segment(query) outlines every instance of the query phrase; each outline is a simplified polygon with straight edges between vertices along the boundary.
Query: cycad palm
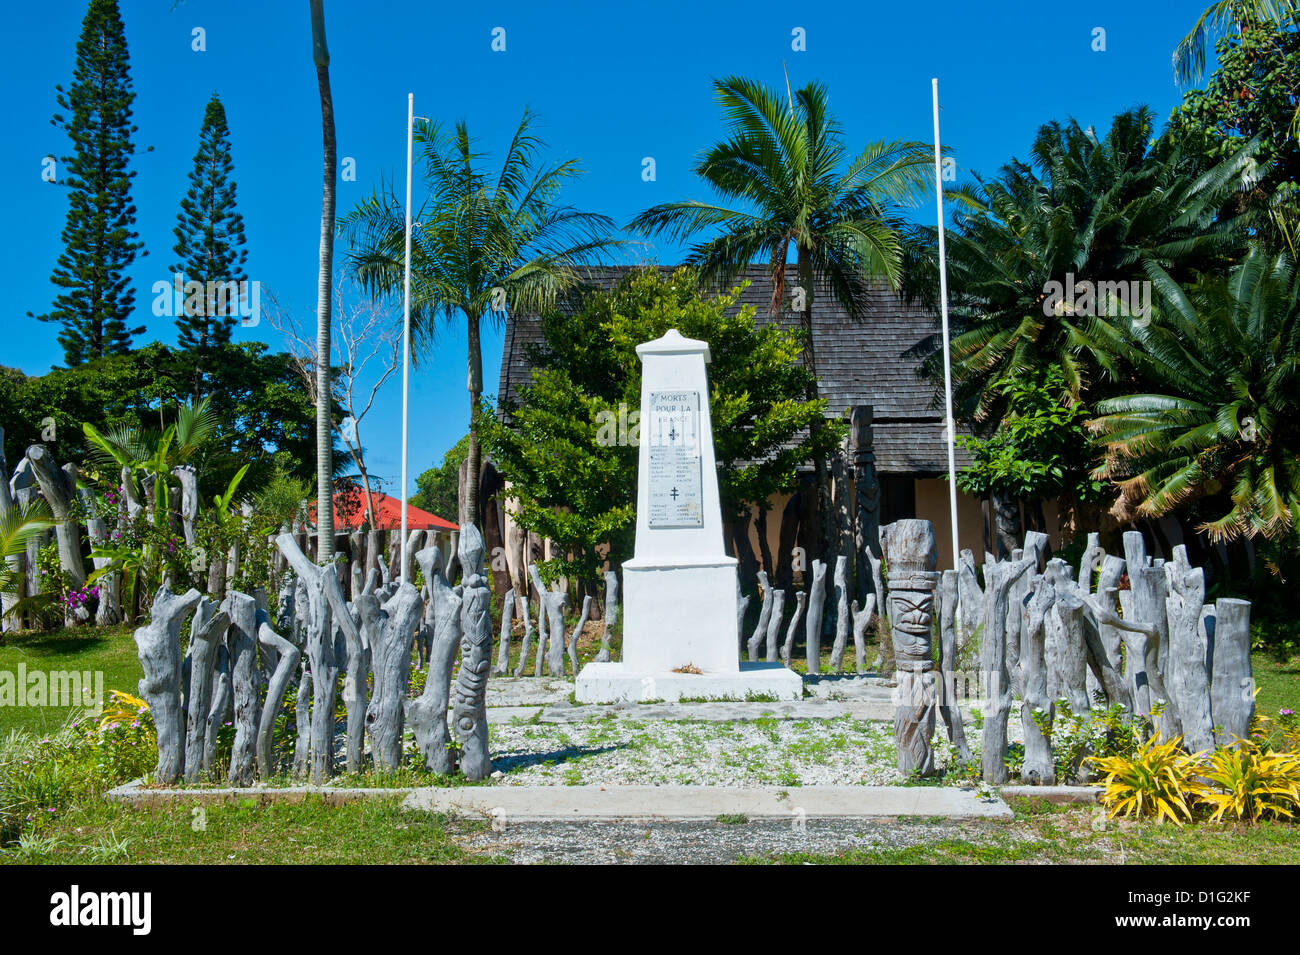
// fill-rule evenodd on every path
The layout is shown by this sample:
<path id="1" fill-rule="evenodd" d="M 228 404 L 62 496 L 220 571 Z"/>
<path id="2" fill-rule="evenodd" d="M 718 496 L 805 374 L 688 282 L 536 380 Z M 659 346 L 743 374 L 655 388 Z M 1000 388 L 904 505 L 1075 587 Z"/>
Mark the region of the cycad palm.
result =
<path id="1" fill-rule="evenodd" d="M 607 217 L 556 203 L 561 187 L 580 173 L 577 160 L 539 166 L 538 154 L 543 144 L 531 130 L 533 115 L 526 110 L 497 173 L 486 172 L 463 121 L 449 132 L 428 121 L 416 125 L 415 140 L 422 146 L 428 197 L 415 215 L 411 259 L 411 309 L 413 333 L 426 348 L 432 343 L 439 318 L 451 322 L 463 316 L 468 332 L 468 389 L 470 393 L 470 422 L 466 498 L 460 505 L 477 524 L 479 475 L 481 459 L 478 419 L 483 382 L 480 324 L 485 318 L 499 324 L 509 309 L 532 312 L 552 302 L 560 291 L 578 281 L 573 267 L 591 263 L 619 242 L 607 236 L 613 224 Z M 403 278 L 405 201 L 391 189 L 383 188 L 343 218 L 341 225 L 350 242 L 349 262 L 357 278 L 373 294 L 400 295 Z"/>
<path id="2" fill-rule="evenodd" d="M 1185 291 L 1166 275 L 1159 277 L 1157 287 L 1162 303 L 1160 322 L 1132 328 L 1132 362 L 1154 391 L 1102 401 L 1096 408 L 1102 414 L 1093 424 L 1108 452 L 1099 475 L 1119 480 L 1122 507 L 1150 517 L 1162 516 L 1185 502 L 1225 493 L 1221 516 L 1206 521 L 1203 528 L 1214 541 L 1259 536 L 1275 540 L 1293 532 L 1300 513 L 1300 301 L 1300 281 L 1290 260 L 1255 251 L 1226 277 L 1205 277 Z"/>
<path id="3" fill-rule="evenodd" d="M 850 159 L 838 123 L 830 113 L 827 89 L 817 82 L 784 97 L 754 81 L 733 76 L 714 83 L 715 92 L 729 124 L 731 137 L 707 150 L 694 170 L 727 204 L 701 201 L 671 202 L 652 207 L 633 219 L 631 229 L 684 241 L 704 231 L 716 234 L 692 246 L 688 259 L 707 284 L 729 283 L 753 261 L 767 262 L 773 276 L 772 314 L 777 313 L 787 294 L 787 262 L 793 254 L 804 299 L 805 365 L 816 376 L 816 357 L 811 333 L 814 302 L 814 277 L 826 283 L 838 301 L 856 318 L 865 318 L 867 283 L 873 276 L 898 286 L 902 270 L 903 230 L 899 207 L 918 202 L 927 192 L 934 157 L 926 145 L 914 142 L 872 142 Z M 825 460 L 816 461 L 823 513 L 827 513 Z"/>
<path id="4" fill-rule="evenodd" d="M 954 321 L 960 331 L 951 344 L 958 405 L 980 419 L 995 412 L 996 391 L 988 386 L 1052 364 L 1061 368 L 1073 397 L 1083 394 L 1097 374 L 1117 376 L 1121 352 L 1111 318 L 1123 313 L 1120 301 L 1099 301 L 1092 314 L 1078 313 L 1068 301 L 1048 315 L 1043 308 L 1049 283 L 1082 282 L 1148 280 L 1158 269 L 1187 280 L 1196 270 L 1213 267 L 1243 244 L 1239 229 L 1219 215 L 1229 196 L 1240 186 L 1248 149 L 1206 171 L 1167 137 L 1152 142 L 1151 112 L 1143 108 L 1118 115 L 1104 139 L 1075 122 L 1046 124 L 1035 139 L 1030 162 L 1015 160 L 966 197 L 979 208 L 957 214 L 948 245 Z"/>

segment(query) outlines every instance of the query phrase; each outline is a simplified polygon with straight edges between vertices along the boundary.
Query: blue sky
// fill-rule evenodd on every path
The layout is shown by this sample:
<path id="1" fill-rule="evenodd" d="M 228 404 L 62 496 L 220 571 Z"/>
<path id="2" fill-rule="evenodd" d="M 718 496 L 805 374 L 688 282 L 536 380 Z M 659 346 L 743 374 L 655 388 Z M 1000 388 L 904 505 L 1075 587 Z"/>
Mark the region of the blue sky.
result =
<path id="1" fill-rule="evenodd" d="M 526 105 L 538 111 L 550 158 L 579 158 L 587 172 L 564 196 L 571 203 L 625 222 L 650 204 L 706 196 L 689 170 L 698 152 L 720 138 L 723 129 L 710 87 L 713 78 L 735 73 L 782 85 L 784 65 L 795 88 L 815 78 L 826 84 L 851 151 L 874 139 L 932 139 L 930 77 L 939 76 L 944 138 L 962 173 L 991 174 L 1014 154 L 1022 156 L 1040 123 L 1073 117 L 1102 129 L 1119 110 L 1146 103 L 1163 119 L 1180 99 L 1170 64 L 1171 51 L 1210 0 L 1052 4 L 1019 2 L 843 3 L 441 3 L 325 0 L 339 156 L 355 159 L 356 181 L 337 185 L 340 215 L 369 194 L 382 176 L 400 182 L 404 172 L 406 93 L 416 94 L 416 113 L 449 123 L 463 118 L 494 161 Z M 149 254 L 132 267 L 144 340 L 175 341 L 172 319 L 152 316 L 150 285 L 168 276 L 175 219 L 192 162 L 204 105 L 214 90 L 222 95 L 231 129 L 238 197 L 248 236 L 248 272 L 308 324 L 314 311 L 321 182 L 320 116 L 306 0 L 150 0 L 121 0 L 135 87 L 137 228 Z M 7 299 L 0 362 L 37 375 L 62 362 L 56 328 L 25 316 L 49 310 L 67 192 L 41 180 L 42 157 L 67 153 L 67 137 L 51 126 L 56 84 L 69 85 L 85 2 L 49 0 L 8 9 L 0 81 L 6 91 L 6 117 L 0 132 L 0 176 L 8 185 L 0 264 Z M 464 330 L 444 325 L 434 351 L 424 356 L 412 382 L 411 478 L 436 462 L 464 432 L 468 420 Z M 396 485 L 400 470 L 400 379 L 395 375 L 362 425 L 371 470 Z M 484 339 L 485 391 L 495 393 L 502 335 L 493 329 Z M 681 250 L 661 241 L 631 255 L 671 264 Z M 283 344 L 264 323 L 235 333 Z M 656 181 L 642 180 L 643 158 L 655 158 Z M 505 52 L 491 50 L 496 27 L 505 29 Z M 194 28 L 203 29 L 207 51 L 192 50 Z M 806 51 L 791 49 L 794 29 L 804 30 Z M 1105 51 L 1093 51 L 1095 29 L 1104 29 Z M 926 205 L 915 218 L 933 224 L 933 207 Z"/>

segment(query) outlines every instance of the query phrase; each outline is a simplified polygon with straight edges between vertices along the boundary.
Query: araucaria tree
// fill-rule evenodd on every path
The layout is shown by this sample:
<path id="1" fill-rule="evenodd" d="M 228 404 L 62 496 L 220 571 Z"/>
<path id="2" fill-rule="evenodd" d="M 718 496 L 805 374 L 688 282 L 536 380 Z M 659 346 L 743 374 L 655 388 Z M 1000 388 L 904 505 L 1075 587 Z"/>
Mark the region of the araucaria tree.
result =
<path id="1" fill-rule="evenodd" d="M 636 217 L 630 225 L 641 232 L 684 240 L 705 232 L 712 236 L 692 247 L 689 259 L 707 283 L 732 282 L 752 261 L 768 262 L 773 276 L 772 314 L 784 307 L 788 287 L 797 284 L 801 294 L 794 302 L 805 331 L 803 362 L 811 377 L 808 398 L 815 398 L 817 368 L 811 333 L 816 283 L 822 283 L 854 318 L 864 319 L 869 280 L 880 279 L 899 285 L 905 230 L 900 207 L 918 202 L 927 192 L 933 159 L 930 148 L 915 142 L 870 142 L 854 157 L 847 153 L 840 126 L 830 112 L 828 89 L 816 82 L 785 96 L 747 78 L 729 77 L 713 84 L 730 129 L 730 138 L 709 148 L 694 170 L 721 198 L 722 202 L 684 201 L 657 205 Z M 830 513 L 829 482 L 825 459 L 815 460 L 822 520 Z M 798 283 L 788 282 L 787 263 L 794 257 Z"/>
<path id="2" fill-rule="evenodd" d="M 184 295 L 185 307 L 176 318 L 180 346 L 200 352 L 194 394 L 200 394 L 204 353 L 212 346 L 230 342 L 238 310 L 239 283 L 247 280 L 243 270 L 246 259 L 243 217 L 236 211 L 236 185 L 231 177 L 233 166 L 226 113 L 215 92 L 206 106 L 193 168 L 189 175 L 189 188 L 183 200 L 174 232 L 177 240 L 173 250 L 180 260 L 171 269 L 183 283 L 196 282 L 203 284 L 202 293 Z"/>
<path id="3" fill-rule="evenodd" d="M 130 199 L 130 182 L 136 173 L 127 167 L 134 150 L 131 138 L 138 128 L 131 123 L 133 94 L 129 71 L 129 60 L 123 25 L 116 0 L 91 0 L 77 45 L 73 85 L 66 91 L 58 86 L 57 104 L 63 112 L 55 115 L 51 123 L 70 134 L 72 154 L 59 158 L 57 180 L 69 189 L 69 207 L 62 235 L 63 248 L 51 278 L 60 290 L 49 313 L 39 318 L 64 326 L 58 337 L 68 366 L 128 350 L 132 337 L 145 331 L 143 327 L 127 328 L 135 301 L 125 273 L 142 247 L 134 230 L 136 211 Z"/>
<path id="4" fill-rule="evenodd" d="M 463 122 L 450 131 L 428 121 L 416 125 L 415 140 L 423 149 L 428 197 L 415 216 L 411 256 L 411 311 L 413 331 L 426 346 L 431 343 L 439 320 L 465 320 L 468 336 L 469 441 L 465 500 L 461 501 L 460 521 L 478 523 L 481 452 L 478 423 L 483 381 L 480 326 L 484 318 L 500 324 L 508 308 L 518 312 L 535 311 L 553 302 L 558 291 L 576 283 L 573 267 L 593 261 L 619 241 L 607 237 L 613 223 L 606 217 L 557 203 L 560 188 L 580 172 L 576 159 L 545 166 L 537 160 L 542 143 L 531 130 L 533 115 L 526 111 L 515 131 L 499 172 L 486 171 Z M 382 189 L 344 218 L 343 227 L 351 242 L 350 257 L 356 275 L 367 289 L 383 295 L 401 295 L 404 272 L 405 224 L 404 200 L 390 189 Z"/>

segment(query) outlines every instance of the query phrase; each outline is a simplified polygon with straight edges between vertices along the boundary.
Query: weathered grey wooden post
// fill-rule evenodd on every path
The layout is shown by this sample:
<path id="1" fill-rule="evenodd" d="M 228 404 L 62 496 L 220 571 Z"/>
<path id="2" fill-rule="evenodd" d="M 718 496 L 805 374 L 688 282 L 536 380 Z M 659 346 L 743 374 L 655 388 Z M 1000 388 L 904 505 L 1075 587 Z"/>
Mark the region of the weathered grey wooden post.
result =
<path id="1" fill-rule="evenodd" d="M 471 523 L 462 525 L 459 555 L 464 575 L 463 582 L 461 665 L 457 676 L 453 724 L 461 745 L 460 769 L 470 781 L 485 779 L 491 772 L 486 705 L 486 693 L 490 667 L 491 629 L 488 580 L 484 568 L 484 542 L 477 527 Z M 584 617 L 590 601 L 589 595 L 585 602 Z M 576 657 L 576 630 L 574 644 Z M 559 637 L 563 641 L 563 629 Z"/>
<path id="2" fill-rule="evenodd" d="M 533 632 L 533 626 L 530 613 L 530 601 L 527 583 L 530 577 L 525 570 L 525 584 L 519 604 L 524 624 L 524 633 L 521 643 L 519 659 L 513 672 L 516 678 L 524 675 L 531 647 Z M 539 627 L 541 622 L 539 617 Z"/>
<path id="3" fill-rule="evenodd" d="M 98 596 L 98 605 L 96 613 L 96 625 L 107 626 L 121 622 L 120 584 L 117 572 L 108 572 L 97 578 Z M 92 548 L 108 544 L 107 523 L 99 516 L 94 494 L 88 489 L 79 489 L 77 494 L 86 516 L 86 529 Z M 93 557 L 92 562 L 96 571 L 109 566 L 112 562 L 110 558 Z M 4 463 L 0 460 L 0 474 Z M 0 515 L 4 507 L 0 505 Z"/>
<path id="4" fill-rule="evenodd" d="M 87 576 L 82 558 L 79 525 L 73 514 L 76 492 L 77 469 L 75 464 L 69 462 L 60 469 L 55 466 L 48 451 L 41 445 L 31 445 L 26 454 L 34 476 L 56 522 L 54 529 L 61 568 L 75 588 L 84 588 Z M 80 623 L 82 618 L 75 612 L 70 610 L 65 613 L 65 621 L 70 627 Z"/>
<path id="5" fill-rule="evenodd" d="M 737 610 L 736 614 L 738 641 L 739 641 L 738 653 L 746 653 L 747 643 L 744 626 L 750 597 L 742 591 L 738 568 L 736 580 L 736 604 Z"/>
<path id="6" fill-rule="evenodd" d="M 508 670 L 509 651 L 514 613 L 515 592 L 513 588 L 506 590 L 502 603 L 501 625 L 496 662 L 492 669 L 492 675 L 497 676 L 505 675 Z"/>
<path id="7" fill-rule="evenodd" d="M 277 717 L 292 679 L 299 669 L 301 653 L 300 649 L 288 639 L 279 635 L 271 625 L 266 612 L 258 608 L 258 642 L 276 656 L 276 665 L 269 681 L 258 728 L 256 757 L 258 770 L 264 779 L 271 777 L 276 767 L 274 756 L 274 732 Z"/>
<path id="8" fill-rule="evenodd" d="M 1219 598 L 1214 606 L 1213 626 L 1213 642 L 1211 699 L 1213 723 L 1219 730 L 1219 743 L 1230 744 L 1235 740 L 1248 738 L 1255 709 L 1255 697 L 1250 654 L 1250 602 L 1233 598 Z"/>
<path id="9" fill-rule="evenodd" d="M 851 611 L 853 619 L 853 635 L 855 647 L 856 671 L 859 675 L 866 671 L 866 649 L 865 634 L 876 611 L 876 593 L 871 593 L 866 595 L 864 608 L 860 611 L 855 600 L 851 605 Z"/>
<path id="10" fill-rule="evenodd" d="M 825 580 L 826 576 L 826 566 L 824 562 L 814 559 L 812 566 L 812 578 L 808 588 L 808 600 L 807 621 L 805 629 L 806 651 L 806 672 L 810 675 L 820 674 L 820 645 L 824 603 L 826 598 Z"/>
<path id="11" fill-rule="evenodd" d="M 773 589 L 771 612 L 768 623 L 764 656 L 764 661 L 771 662 L 778 660 L 780 631 L 784 618 L 784 612 L 786 593 L 783 589 Z"/>
<path id="12" fill-rule="evenodd" d="M 964 548 L 959 555 L 958 579 L 959 607 L 958 648 L 963 648 L 969 639 L 976 634 L 982 619 L 982 610 L 984 603 L 984 594 L 979 582 L 972 551 Z"/>
<path id="13" fill-rule="evenodd" d="M 179 513 L 181 518 L 183 534 L 188 547 L 193 547 L 195 540 L 195 523 L 199 507 L 198 501 L 197 472 L 192 465 L 181 465 L 172 469 L 172 475 L 176 477 L 181 489 Z"/>
<path id="14" fill-rule="evenodd" d="M 759 649 L 763 644 L 765 640 L 771 613 L 773 598 L 772 588 L 767 573 L 761 569 L 757 574 L 761 596 L 761 601 L 759 617 L 756 625 L 748 641 L 747 648 L 748 659 L 752 662 L 758 660 Z"/>
<path id="15" fill-rule="evenodd" d="M 1175 700 L 1182 726 L 1184 746 L 1192 753 L 1212 750 L 1215 742 L 1211 712 L 1209 676 L 1206 668 L 1207 648 L 1200 632 L 1200 622 L 1205 593 L 1203 569 L 1190 567 L 1184 544 L 1174 548 L 1171 562 L 1165 565 L 1169 591 L 1166 603 L 1170 636 L 1170 659 L 1167 665 L 1166 682 Z"/>
<path id="16" fill-rule="evenodd" d="M 425 688 L 420 697 L 406 701 L 406 721 L 411 725 L 419 749 L 429 770 L 444 775 L 451 773 L 454 764 L 448 748 L 449 738 L 447 714 L 450 697 L 450 682 L 456 651 L 461 641 L 461 611 L 462 599 L 449 584 L 439 569 L 426 578 L 431 593 L 427 613 L 432 613 L 434 627 L 431 653 Z"/>
<path id="17" fill-rule="evenodd" d="M 205 598 L 197 605 L 191 624 L 190 643 L 191 670 L 189 695 L 186 703 L 188 720 L 185 759 L 185 779 L 189 782 L 199 781 L 204 770 L 204 754 L 209 712 L 211 707 L 217 650 L 223 643 L 229 622 L 227 612 L 219 607 L 216 601 Z"/>
<path id="18" fill-rule="evenodd" d="M 373 650 L 375 645 L 370 634 L 363 629 L 360 604 L 355 600 L 348 613 L 354 624 L 352 632 L 343 634 L 343 646 L 341 655 L 336 641 L 335 656 L 344 667 L 342 698 L 346 709 L 345 772 L 360 773 L 363 769 L 368 702 L 367 683 L 367 649 Z M 376 621 L 371 621 L 371 626 L 375 627 Z M 406 652 L 409 659 L 410 646 Z"/>
<path id="19" fill-rule="evenodd" d="M 579 618 L 571 637 L 567 644 L 568 656 L 573 673 L 576 678 L 578 671 L 578 658 L 577 645 L 587 622 L 589 618 L 592 601 L 591 594 L 584 595 L 582 607 Z"/>
<path id="20" fill-rule="evenodd" d="M 796 606 L 792 618 L 787 628 L 784 642 L 781 649 L 781 660 L 784 666 L 789 667 L 791 662 L 793 648 L 795 637 L 799 630 L 805 609 L 806 595 L 804 591 L 795 591 Z"/>
<path id="21" fill-rule="evenodd" d="M 393 771 L 401 766 L 404 718 L 412 645 L 424 606 L 418 591 L 410 582 L 403 581 L 396 593 L 382 609 L 382 625 L 376 628 L 371 640 L 371 667 L 374 677 L 374 691 L 365 713 L 365 724 L 371 740 L 371 748 L 376 770 Z M 374 596 L 362 596 L 361 600 L 374 601 Z"/>
<path id="22" fill-rule="evenodd" d="M 1055 782 L 1055 770 L 1051 746 L 1040 725 L 1041 720 L 1049 729 L 1054 710 L 1054 701 L 1049 697 L 1045 653 L 1045 634 L 1047 614 L 1051 611 L 1056 598 L 1056 592 L 1046 575 L 1038 574 L 1033 577 L 1027 606 L 1021 659 L 1024 666 L 1024 700 L 1021 713 L 1025 752 L 1021 776 L 1022 782 L 1032 785 L 1049 785 Z"/>
<path id="23" fill-rule="evenodd" d="M 939 712 L 944 721 L 950 742 L 957 748 L 959 757 L 964 762 L 969 762 L 972 757 L 965 735 L 960 704 L 960 695 L 957 689 L 956 652 L 957 648 L 956 625 L 958 593 L 958 572 L 954 570 L 942 571 L 939 590 L 940 600 L 940 661 Z M 854 605 L 855 618 L 854 622 L 855 640 L 859 645 L 858 655 L 861 660 L 865 655 L 862 648 L 855 600 Z M 869 619 L 869 612 L 863 616 Z M 860 626 L 866 627 L 865 620 Z M 859 663 L 859 673 L 863 666 Z"/>
<path id="24" fill-rule="evenodd" d="M 174 595 L 164 584 L 154 596 L 150 621 L 135 630 L 134 637 L 144 675 L 138 685 L 139 694 L 149 705 L 157 736 L 158 754 L 155 781 L 162 784 L 172 784 L 182 776 L 184 755 L 184 724 L 181 706 L 181 670 L 180 631 L 186 616 L 197 607 L 203 596 L 192 588 L 183 595 Z"/>
<path id="25" fill-rule="evenodd" d="M 310 663 L 313 687 L 313 703 L 311 711 L 311 776 L 314 782 L 323 782 L 333 774 L 333 741 L 336 686 L 338 682 L 339 666 L 334 647 L 334 630 L 337 625 L 347 637 L 355 636 L 356 628 L 343 597 L 337 574 L 333 566 L 318 566 L 307 558 L 290 533 L 277 536 L 277 545 L 298 577 L 306 584 L 307 608 L 307 637 L 306 652 Z"/>
<path id="26" fill-rule="evenodd" d="M 935 726 L 938 699 L 932 654 L 932 633 L 935 591 L 939 583 L 937 544 L 931 522 L 906 518 L 881 529 L 882 550 L 887 569 L 887 598 L 890 608 L 891 634 L 895 657 L 894 728 L 900 773 L 926 776 L 935 771 L 931 743 Z"/>
<path id="27" fill-rule="evenodd" d="M 613 633 L 613 629 L 617 624 L 619 616 L 619 585 L 617 573 L 611 569 L 604 574 L 606 586 L 601 646 L 593 662 L 611 662 L 611 640 Z"/>
<path id="28" fill-rule="evenodd" d="M 836 606 L 836 625 L 835 636 L 829 661 L 829 669 L 835 673 L 843 670 L 843 658 L 846 648 L 851 626 L 847 577 L 847 558 L 841 555 L 837 557 L 833 578 L 833 594 Z"/>
<path id="29" fill-rule="evenodd" d="M 1030 560 L 985 562 L 985 596 L 981 658 L 985 710 L 982 737 L 982 775 L 985 782 L 1000 785 L 1010 779 L 1006 764 L 1007 742 L 1007 724 L 1012 702 L 1012 689 L 1006 651 L 1006 624 L 1009 606 L 1009 595 L 1012 585 L 1029 570 L 1034 561 Z"/>
<path id="30" fill-rule="evenodd" d="M 1143 655 L 1145 672 L 1148 681 L 1152 713 L 1160 702 L 1162 713 L 1156 717 L 1156 727 L 1162 738 L 1169 740 L 1182 735 L 1182 727 L 1177 705 L 1167 688 L 1164 672 L 1170 657 L 1167 606 L 1168 584 L 1163 562 L 1154 565 L 1146 555 L 1145 543 L 1140 532 L 1128 531 L 1122 535 L 1132 594 L 1131 599 L 1135 619 L 1155 627 L 1156 638 L 1146 640 Z"/>
<path id="31" fill-rule="evenodd" d="M 231 590 L 222 605 L 230 621 L 226 636 L 226 644 L 229 651 L 235 734 L 228 776 L 230 783 L 239 786 L 251 785 L 256 761 L 256 740 L 260 693 L 260 674 L 258 667 L 256 604 L 252 596 Z"/>

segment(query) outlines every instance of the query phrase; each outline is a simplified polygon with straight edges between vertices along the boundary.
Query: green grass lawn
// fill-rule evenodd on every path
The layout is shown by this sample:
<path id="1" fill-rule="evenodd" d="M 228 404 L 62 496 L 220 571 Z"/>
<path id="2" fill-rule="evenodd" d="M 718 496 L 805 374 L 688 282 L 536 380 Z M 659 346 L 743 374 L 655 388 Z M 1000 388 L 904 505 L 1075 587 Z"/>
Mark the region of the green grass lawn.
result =
<path id="1" fill-rule="evenodd" d="M 27 670 L 69 670 L 102 672 L 105 696 L 115 689 L 138 694 L 137 684 L 143 674 L 138 661 L 132 627 L 119 626 L 101 629 L 88 627 L 60 630 L 48 633 L 3 634 L 0 640 L 0 670 L 17 673 L 19 664 L 25 664 Z M 17 728 L 40 733 L 56 729 L 69 717 L 70 709 L 61 707 L 28 707 L 2 706 L 0 710 L 0 737 Z"/>
<path id="2" fill-rule="evenodd" d="M 329 806 L 316 797 L 299 804 L 257 807 L 250 799 L 247 805 L 196 807 L 180 805 L 143 811 L 99 801 L 75 808 L 33 837 L 0 853 L 0 863 L 338 864 L 415 864 L 502 861 L 489 855 L 469 852 L 456 843 L 458 836 L 483 829 L 488 823 L 400 809 L 400 797 Z"/>

